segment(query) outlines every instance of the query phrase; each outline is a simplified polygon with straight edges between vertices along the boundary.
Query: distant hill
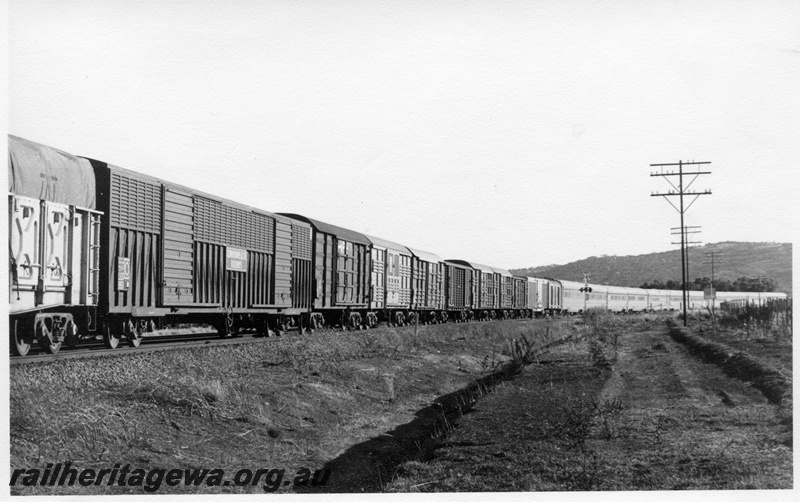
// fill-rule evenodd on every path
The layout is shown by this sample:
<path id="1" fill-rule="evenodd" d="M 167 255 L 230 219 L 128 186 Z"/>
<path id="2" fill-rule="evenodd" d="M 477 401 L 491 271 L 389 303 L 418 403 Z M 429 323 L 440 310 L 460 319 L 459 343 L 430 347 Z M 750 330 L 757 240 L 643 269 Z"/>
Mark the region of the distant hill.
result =
<path id="1" fill-rule="evenodd" d="M 722 253 L 715 261 L 715 280 L 724 279 L 732 282 L 741 277 L 763 276 L 775 281 L 777 291 L 792 294 L 792 249 L 790 243 L 720 242 L 690 249 L 689 282 L 698 277 L 711 277 L 710 258 L 703 253 Z M 513 274 L 582 281 L 584 272 L 590 273 L 590 283 L 637 287 L 646 282 L 673 280 L 680 283 L 681 271 L 680 250 L 633 256 L 595 256 L 563 265 L 551 265 L 511 270 Z"/>

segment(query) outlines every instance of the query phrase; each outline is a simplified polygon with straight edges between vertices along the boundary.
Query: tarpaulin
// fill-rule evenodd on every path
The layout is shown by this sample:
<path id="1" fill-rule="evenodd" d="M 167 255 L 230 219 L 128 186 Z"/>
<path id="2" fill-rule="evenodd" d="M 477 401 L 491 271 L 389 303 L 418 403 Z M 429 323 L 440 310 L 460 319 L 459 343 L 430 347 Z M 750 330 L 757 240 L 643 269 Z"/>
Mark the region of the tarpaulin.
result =
<path id="1" fill-rule="evenodd" d="M 18 137 L 9 134 L 9 191 L 17 195 L 87 208 L 95 210 L 95 179 L 93 170 L 89 161 L 59 150 Z"/>

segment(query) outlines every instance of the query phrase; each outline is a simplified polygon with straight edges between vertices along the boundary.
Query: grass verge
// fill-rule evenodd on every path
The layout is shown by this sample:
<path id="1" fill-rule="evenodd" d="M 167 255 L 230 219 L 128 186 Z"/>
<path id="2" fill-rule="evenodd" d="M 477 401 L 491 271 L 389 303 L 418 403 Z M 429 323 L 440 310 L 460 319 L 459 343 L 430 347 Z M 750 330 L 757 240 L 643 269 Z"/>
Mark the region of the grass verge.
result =
<path id="1" fill-rule="evenodd" d="M 427 326 L 348 332 L 331 332 L 284 340 L 277 344 L 220 346 L 87 360 L 73 360 L 12 368 L 10 383 L 11 419 L 11 468 L 44 468 L 46 464 L 70 461 L 77 468 L 108 468 L 117 462 L 143 468 L 220 468 L 230 472 L 240 468 L 320 468 L 352 447 L 414 421 L 416 412 L 432 405 L 435 400 L 497 371 L 526 351 L 526 343 L 537 346 L 575 331 L 567 321 L 526 321 Z M 141 488 L 95 485 L 88 487 L 13 487 L 16 494 L 94 494 L 141 493 Z M 159 493 L 262 493 L 261 486 L 228 487 L 163 487 Z M 331 472 L 331 483 L 347 473 Z M 378 477 L 378 473 L 367 470 L 367 477 Z"/>

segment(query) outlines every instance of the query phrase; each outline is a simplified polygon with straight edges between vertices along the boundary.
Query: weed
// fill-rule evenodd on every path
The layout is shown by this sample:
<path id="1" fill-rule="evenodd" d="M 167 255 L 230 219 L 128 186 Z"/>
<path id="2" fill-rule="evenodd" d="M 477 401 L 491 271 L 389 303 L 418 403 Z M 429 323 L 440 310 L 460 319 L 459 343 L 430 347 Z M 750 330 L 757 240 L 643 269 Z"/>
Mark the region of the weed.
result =
<path id="1" fill-rule="evenodd" d="M 611 369 L 611 363 L 606 356 L 604 352 L 602 343 L 598 340 L 591 340 L 589 344 L 589 348 L 590 356 L 593 366 L 604 369 Z"/>
<path id="2" fill-rule="evenodd" d="M 598 454 L 592 450 L 581 450 L 581 455 L 577 462 L 561 463 L 556 463 L 551 460 L 548 461 L 548 467 L 552 470 L 546 475 L 554 481 L 560 489 L 571 491 L 587 491 L 599 489 L 603 483 L 598 460 Z"/>

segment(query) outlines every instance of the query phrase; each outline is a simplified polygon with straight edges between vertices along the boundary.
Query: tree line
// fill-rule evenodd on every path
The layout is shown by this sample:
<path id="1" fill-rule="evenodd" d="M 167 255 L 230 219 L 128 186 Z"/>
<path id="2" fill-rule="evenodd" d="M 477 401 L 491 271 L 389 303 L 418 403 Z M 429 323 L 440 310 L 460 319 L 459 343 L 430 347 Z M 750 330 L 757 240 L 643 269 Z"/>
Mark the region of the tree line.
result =
<path id="1" fill-rule="evenodd" d="M 713 281 L 713 286 L 716 291 L 749 292 L 775 292 L 776 282 L 772 279 L 764 277 L 754 278 L 741 277 L 733 281 L 722 279 L 717 279 Z M 668 279 L 665 283 L 659 280 L 653 280 L 640 286 L 643 289 L 683 290 L 683 286 L 682 282 Z M 706 277 L 697 278 L 692 282 L 688 283 L 687 289 L 701 291 L 708 289 L 712 284 L 711 278 Z"/>

